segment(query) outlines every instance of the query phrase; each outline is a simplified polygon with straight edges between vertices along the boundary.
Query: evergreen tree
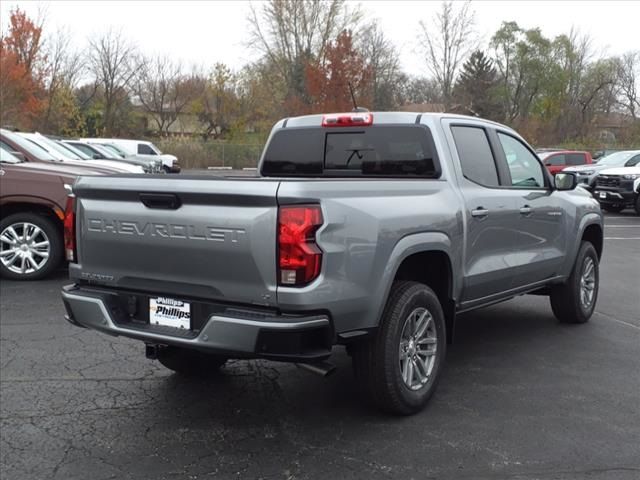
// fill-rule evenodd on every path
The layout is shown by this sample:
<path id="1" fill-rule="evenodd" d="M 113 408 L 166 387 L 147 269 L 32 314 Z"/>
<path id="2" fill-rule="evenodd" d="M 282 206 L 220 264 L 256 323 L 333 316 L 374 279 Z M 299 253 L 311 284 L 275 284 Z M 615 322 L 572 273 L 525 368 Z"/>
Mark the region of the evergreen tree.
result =
<path id="1" fill-rule="evenodd" d="M 454 97 L 457 102 L 461 104 L 476 115 L 480 117 L 498 120 L 502 120 L 502 114 L 500 104 L 497 97 L 498 76 L 491 59 L 486 56 L 482 51 L 476 49 L 462 67 L 462 70 L 458 78 L 454 88 Z"/>

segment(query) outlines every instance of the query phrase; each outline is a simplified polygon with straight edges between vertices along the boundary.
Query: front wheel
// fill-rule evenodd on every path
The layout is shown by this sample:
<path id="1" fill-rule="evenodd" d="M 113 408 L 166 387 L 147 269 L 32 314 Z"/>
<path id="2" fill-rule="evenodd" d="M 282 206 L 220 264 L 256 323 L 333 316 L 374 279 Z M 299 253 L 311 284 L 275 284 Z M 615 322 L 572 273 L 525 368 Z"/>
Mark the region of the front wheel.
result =
<path id="1" fill-rule="evenodd" d="M 640 194 L 639 192 L 636 196 L 634 208 L 635 208 L 636 215 L 640 216 Z"/>
<path id="2" fill-rule="evenodd" d="M 207 376 L 215 373 L 226 363 L 227 358 L 217 355 L 203 353 L 195 350 L 171 346 L 167 346 L 159 349 L 157 355 L 158 361 L 165 367 L 175 372 L 185 376 Z"/>
<path id="3" fill-rule="evenodd" d="M 599 258 L 593 245 L 589 242 L 582 242 L 575 261 L 571 274 L 565 283 L 553 287 L 550 296 L 550 302 L 554 314 L 560 322 L 569 323 L 586 323 L 592 315 L 596 304 L 599 286 Z"/>
<path id="4" fill-rule="evenodd" d="M 413 414 L 424 408 L 436 388 L 446 353 L 446 340 L 444 316 L 439 300 L 433 291 L 427 286 L 418 282 L 402 281 L 393 284 L 378 330 L 374 336 L 354 348 L 353 358 L 355 374 L 365 392 L 380 409 L 391 413 L 405 415 Z"/>

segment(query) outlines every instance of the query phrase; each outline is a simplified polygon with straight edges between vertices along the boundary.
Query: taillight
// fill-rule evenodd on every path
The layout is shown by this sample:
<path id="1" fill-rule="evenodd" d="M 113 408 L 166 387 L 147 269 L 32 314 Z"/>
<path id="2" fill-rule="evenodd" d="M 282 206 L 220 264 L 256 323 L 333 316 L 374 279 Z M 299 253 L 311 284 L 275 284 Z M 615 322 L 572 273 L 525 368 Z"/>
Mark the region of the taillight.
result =
<path id="1" fill-rule="evenodd" d="M 319 276 L 321 268 L 322 252 L 315 242 L 315 233 L 323 222 L 322 213 L 319 205 L 297 205 L 295 206 L 283 206 L 279 207 L 278 230 L 278 270 L 279 284 L 287 286 L 301 286 L 309 283 Z"/>
<path id="2" fill-rule="evenodd" d="M 67 198 L 65 210 L 64 223 L 64 244 L 66 259 L 70 262 L 75 262 L 77 257 L 76 252 L 76 238 L 75 215 L 75 196 L 71 193 Z"/>
<path id="3" fill-rule="evenodd" d="M 355 113 L 351 113 L 331 114 L 323 116 L 322 125 L 324 127 L 338 127 L 361 126 L 370 126 L 373 122 L 373 114 L 368 112 L 359 112 Z"/>

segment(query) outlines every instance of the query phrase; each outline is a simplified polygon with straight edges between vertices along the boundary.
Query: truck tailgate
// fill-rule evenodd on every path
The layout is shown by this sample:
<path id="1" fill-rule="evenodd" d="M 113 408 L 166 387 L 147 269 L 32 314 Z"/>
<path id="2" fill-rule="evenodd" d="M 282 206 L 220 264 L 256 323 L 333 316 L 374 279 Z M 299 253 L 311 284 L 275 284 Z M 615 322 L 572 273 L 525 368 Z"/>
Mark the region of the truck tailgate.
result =
<path id="1" fill-rule="evenodd" d="M 166 294 L 273 305 L 276 301 L 276 270 L 277 180 L 259 179 L 227 179 L 206 177 L 168 178 L 141 176 L 120 178 L 98 176 L 80 178 L 75 186 L 78 263 L 69 265 L 72 278 L 123 288 Z"/>

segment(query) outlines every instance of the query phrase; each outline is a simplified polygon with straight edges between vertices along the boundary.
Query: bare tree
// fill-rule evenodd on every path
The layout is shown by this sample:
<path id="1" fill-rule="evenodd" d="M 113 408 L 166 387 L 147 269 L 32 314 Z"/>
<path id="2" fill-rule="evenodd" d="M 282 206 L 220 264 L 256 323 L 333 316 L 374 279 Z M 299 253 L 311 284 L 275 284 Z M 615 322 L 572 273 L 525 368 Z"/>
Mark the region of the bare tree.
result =
<path id="1" fill-rule="evenodd" d="M 358 39 L 358 47 L 370 70 L 371 74 L 372 99 L 373 103 L 371 107 L 376 110 L 389 110 L 395 107 L 400 103 L 402 74 L 398 53 L 394 45 L 384 34 L 378 24 L 374 21 L 361 30 Z"/>
<path id="2" fill-rule="evenodd" d="M 324 62 L 327 44 L 345 29 L 354 27 L 359 19 L 359 10 L 352 11 L 347 8 L 344 0 L 270 0 L 261 4 L 260 8 L 252 6 L 248 19 L 250 31 L 250 45 L 277 67 L 285 82 L 290 94 L 301 96 L 305 95 L 304 80 L 305 67 L 310 62 L 322 64 Z"/>
<path id="3" fill-rule="evenodd" d="M 112 134 L 115 129 L 115 120 L 117 111 L 128 99 L 128 90 L 135 76 L 137 67 L 137 49 L 125 39 L 120 32 L 110 31 L 101 36 L 90 39 L 89 44 L 89 57 L 91 68 L 97 83 L 101 87 L 104 97 L 104 126 L 106 134 Z"/>
<path id="4" fill-rule="evenodd" d="M 640 51 L 634 51 L 624 54 L 617 62 L 617 82 L 619 98 L 618 102 L 634 119 L 638 119 L 638 114 L 640 110 Z"/>
<path id="5" fill-rule="evenodd" d="M 52 117 L 55 112 L 57 105 L 57 97 L 63 92 L 71 92 L 76 86 L 80 76 L 81 56 L 79 52 L 72 49 L 71 44 L 71 37 L 68 31 L 60 29 L 48 39 L 47 44 L 48 48 L 46 53 L 47 63 L 46 93 L 47 97 L 47 107 L 41 123 L 44 130 L 47 131 L 51 125 Z"/>
<path id="6" fill-rule="evenodd" d="M 144 60 L 140 65 L 133 87 L 137 98 L 144 109 L 150 116 L 156 124 L 158 132 L 162 135 L 167 135 L 170 128 L 194 98 L 201 93 L 199 86 L 202 82 L 197 82 L 183 73 L 182 64 L 173 61 L 165 56 L 158 56 L 154 58 Z"/>
<path id="7" fill-rule="evenodd" d="M 453 86 L 458 70 L 475 45 L 474 13 L 470 8 L 470 2 L 466 1 L 461 4 L 455 4 L 450 1 L 444 1 L 441 6 L 441 10 L 429 21 L 420 21 L 422 32 L 421 44 L 423 49 L 428 70 L 434 77 L 442 92 L 445 108 L 449 108 L 451 103 Z"/>

